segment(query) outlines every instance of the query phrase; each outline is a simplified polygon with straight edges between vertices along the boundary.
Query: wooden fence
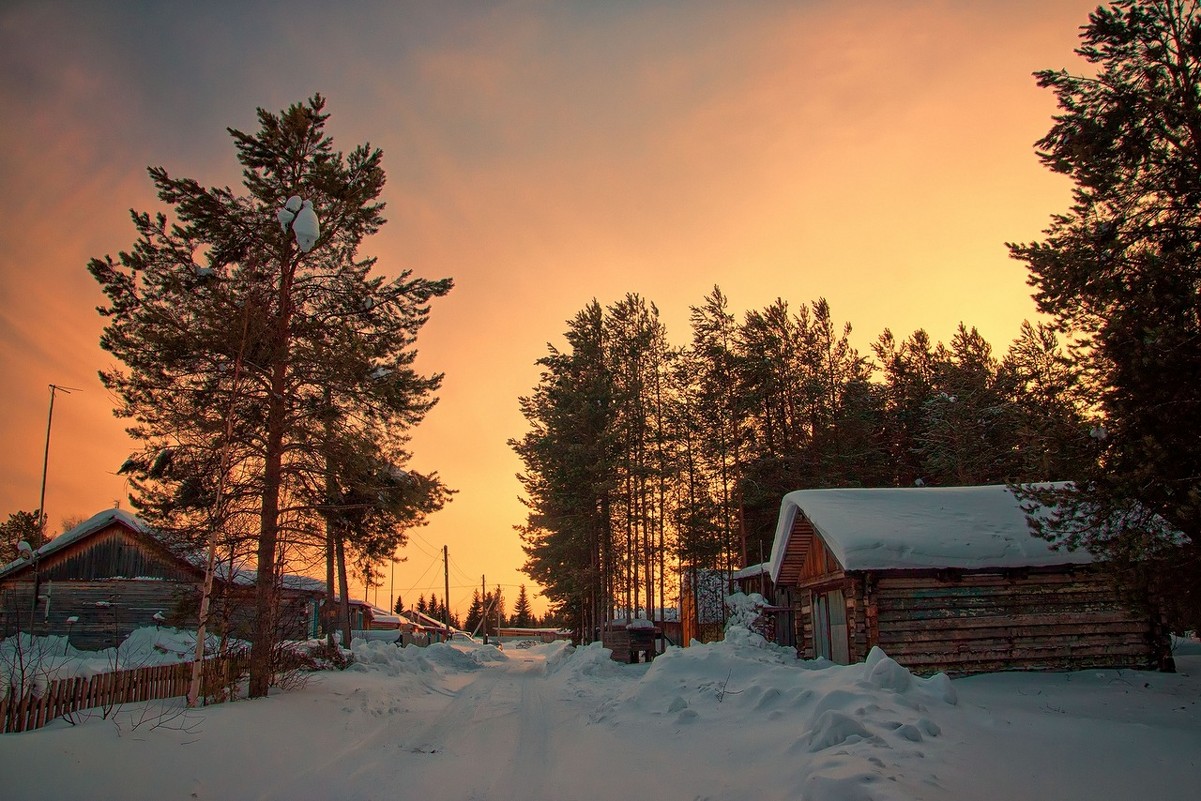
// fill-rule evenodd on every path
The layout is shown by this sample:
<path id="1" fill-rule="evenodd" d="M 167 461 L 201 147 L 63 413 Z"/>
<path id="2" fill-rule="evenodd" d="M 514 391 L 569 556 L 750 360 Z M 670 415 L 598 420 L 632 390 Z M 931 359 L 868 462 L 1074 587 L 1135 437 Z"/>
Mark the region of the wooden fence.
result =
<path id="1" fill-rule="evenodd" d="M 63 678 L 51 681 L 39 696 L 30 692 L 18 698 L 14 687 L 0 701 L 0 734 L 20 732 L 37 729 L 56 719 L 81 710 L 100 707 L 110 709 L 122 704 L 185 696 L 191 680 L 191 661 L 173 664 L 117 671 L 88 677 Z M 202 682 L 203 698 L 223 697 L 222 690 L 236 682 L 248 664 L 248 655 L 239 653 L 205 660 Z"/>

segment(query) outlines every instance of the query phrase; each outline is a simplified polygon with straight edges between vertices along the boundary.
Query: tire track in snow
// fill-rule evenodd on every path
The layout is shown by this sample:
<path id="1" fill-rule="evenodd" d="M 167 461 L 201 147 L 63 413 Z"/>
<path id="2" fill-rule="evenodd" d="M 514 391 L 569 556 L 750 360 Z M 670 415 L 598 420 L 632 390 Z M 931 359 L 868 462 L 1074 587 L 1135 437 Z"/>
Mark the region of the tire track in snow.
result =
<path id="1" fill-rule="evenodd" d="M 542 797 L 543 773 L 549 766 L 551 741 L 545 693 L 545 664 L 542 660 L 515 658 L 483 668 L 472 682 L 461 689 L 453 701 L 429 724 L 405 738 L 405 749 L 413 755 L 408 770 L 418 787 L 436 783 L 445 798 L 460 798 L 466 801 L 535 801 Z"/>

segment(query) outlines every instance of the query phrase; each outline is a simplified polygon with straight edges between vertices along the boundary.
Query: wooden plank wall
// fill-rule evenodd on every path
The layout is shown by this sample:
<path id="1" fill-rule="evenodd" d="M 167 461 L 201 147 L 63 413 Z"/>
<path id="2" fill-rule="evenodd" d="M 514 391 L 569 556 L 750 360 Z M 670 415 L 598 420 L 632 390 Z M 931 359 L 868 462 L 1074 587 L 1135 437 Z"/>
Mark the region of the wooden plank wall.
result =
<path id="1" fill-rule="evenodd" d="M 119 525 L 113 525 L 108 529 L 69 546 L 64 551 L 47 558 L 40 571 L 42 581 L 79 580 L 85 581 L 121 577 L 129 579 L 142 578 L 153 578 L 179 582 L 195 581 L 197 571 L 169 558 L 162 548 L 137 539 Z"/>
<path id="2" fill-rule="evenodd" d="M 46 601 L 40 602 L 33 618 L 33 634 L 68 635 L 72 646 L 85 650 L 95 650 L 117 646 L 135 628 L 157 625 L 153 615 L 161 611 L 168 625 L 195 625 L 194 615 L 180 616 L 180 605 L 197 592 L 196 585 L 154 580 L 114 580 L 89 582 L 64 581 L 42 582 L 39 593 L 49 596 L 49 615 L 46 614 Z M 4 594 L 3 603 L 6 610 L 3 635 L 11 636 L 17 628 L 28 633 L 33 586 L 31 582 L 12 583 Z M 68 627 L 67 620 L 75 616 L 78 620 Z"/>
<path id="3" fill-rule="evenodd" d="M 1007 575 L 1003 573 L 969 574 L 956 581 L 927 577 L 882 576 L 875 582 L 868 581 L 867 612 L 864 616 L 864 641 L 877 643 L 888 655 L 917 673 L 928 674 L 941 671 L 956 675 L 1005 670 L 1075 670 L 1095 667 L 1158 668 L 1159 655 L 1150 614 L 1121 606 L 1105 577 L 1093 570 Z"/>
<path id="4" fill-rule="evenodd" d="M 0 700 L 0 734 L 28 731 L 40 728 L 60 717 L 68 716 L 79 711 L 100 707 L 110 709 L 123 704 L 185 696 L 191 679 L 191 662 L 174 664 L 145 667 L 86 677 L 75 677 L 52 680 L 37 696 L 32 692 L 19 696 L 11 688 Z M 240 653 L 206 660 L 202 680 L 202 697 L 220 702 L 225 696 L 223 689 L 231 686 L 248 667 L 248 655 Z"/>

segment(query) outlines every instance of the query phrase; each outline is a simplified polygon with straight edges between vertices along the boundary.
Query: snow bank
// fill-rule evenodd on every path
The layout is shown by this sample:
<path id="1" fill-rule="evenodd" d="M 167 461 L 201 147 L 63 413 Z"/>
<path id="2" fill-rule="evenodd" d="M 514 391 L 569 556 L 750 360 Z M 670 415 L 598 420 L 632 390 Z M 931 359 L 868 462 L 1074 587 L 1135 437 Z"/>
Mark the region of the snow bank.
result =
<path id="1" fill-rule="evenodd" d="M 58 635 L 31 637 L 24 634 L 0 640 L 0 698 L 5 695 L 11 687 L 24 686 L 35 691 L 56 679 L 93 676 L 123 670 L 189 661 L 193 658 L 196 642 L 196 631 L 161 627 L 144 627 L 133 631 L 119 646 L 98 651 L 79 650 L 70 645 L 67 637 Z M 215 653 L 221 645 L 219 638 L 209 636 L 206 640 L 207 653 Z M 240 641 L 226 642 L 226 648 L 250 647 L 248 643 Z"/>
<path id="2" fill-rule="evenodd" d="M 610 649 L 606 648 L 599 642 L 594 642 L 585 646 L 564 648 L 556 658 L 547 662 L 548 672 L 561 672 L 566 681 L 600 678 L 616 678 L 625 676 L 622 665 L 612 660 Z"/>
<path id="3" fill-rule="evenodd" d="M 757 638 L 733 633 L 726 642 L 671 649 L 651 664 L 618 664 L 600 644 L 576 648 L 563 641 L 504 652 L 458 644 L 402 649 L 388 643 L 353 642 L 354 668 L 317 674 L 303 686 L 259 701 L 185 710 L 178 702 L 149 708 L 135 703 L 104 721 L 98 716 L 5 738 L 0 754 L 3 798 L 341 798 L 355 801 L 397 795 L 434 800 L 472 798 L 571 801 L 636 792 L 654 798 L 838 801 L 1009 801 L 1018 797 L 1070 801 L 1139 797 L 1177 801 L 1196 798 L 1196 755 L 1201 747 L 1201 657 L 1201 641 L 1179 641 L 1177 674 L 1100 670 L 1060 674 L 1008 673 L 957 679 L 916 677 L 879 649 L 857 666 L 802 660 Z"/>
<path id="4" fill-rule="evenodd" d="M 348 669 L 357 671 L 380 670 L 392 675 L 435 672 L 440 674 L 477 670 L 485 664 L 506 661 L 508 657 L 494 646 L 468 643 L 437 643 L 424 647 L 411 646 L 398 648 L 394 643 L 356 639 L 352 643 L 351 650 L 355 661 Z"/>
<path id="5" fill-rule="evenodd" d="M 844 666 L 824 661 L 796 660 L 794 651 L 770 644 L 741 624 L 730 627 L 725 641 L 668 650 L 638 675 L 625 665 L 600 668 L 609 653 L 594 646 L 577 650 L 563 663 L 566 670 L 595 680 L 599 673 L 623 672 L 630 678 L 594 710 L 588 722 L 620 730 L 649 729 L 651 738 L 706 737 L 701 732 L 727 732 L 726 748 L 740 760 L 756 760 L 789 774 L 788 782 L 806 799 L 837 801 L 902 798 L 895 778 L 903 772 L 915 787 L 934 778 L 913 769 L 942 746 L 938 739 L 945 726 L 937 720 L 956 717 L 956 692 L 945 674 L 921 679 L 876 648 L 864 663 Z M 753 620 L 755 598 L 734 598 L 735 617 L 743 624 Z M 756 730 L 754 739 L 740 736 L 750 725 Z"/>

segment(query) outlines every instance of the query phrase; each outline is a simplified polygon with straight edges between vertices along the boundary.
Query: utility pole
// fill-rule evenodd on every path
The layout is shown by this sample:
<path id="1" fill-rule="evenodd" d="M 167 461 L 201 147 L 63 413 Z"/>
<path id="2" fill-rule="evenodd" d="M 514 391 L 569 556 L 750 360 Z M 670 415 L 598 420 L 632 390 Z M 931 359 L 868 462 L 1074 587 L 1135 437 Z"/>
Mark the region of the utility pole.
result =
<path id="1" fill-rule="evenodd" d="M 448 547 L 444 544 L 443 550 L 444 562 L 444 623 L 448 631 L 448 640 L 451 627 L 450 621 L 449 598 L 449 580 L 448 557 Z"/>
<path id="2" fill-rule="evenodd" d="M 481 623 L 483 630 L 484 644 L 488 645 L 487 618 L 487 607 L 486 576 L 482 574 L 481 579 Z"/>
<path id="3" fill-rule="evenodd" d="M 45 541 L 45 529 L 46 517 L 44 505 L 51 432 L 55 395 L 57 390 L 69 394 L 81 390 L 49 383 L 50 397 L 41 486 L 41 490 L 38 508 L 39 522 L 39 534 L 42 540 Z M 36 590 L 35 592 L 35 604 L 36 602 Z"/>

